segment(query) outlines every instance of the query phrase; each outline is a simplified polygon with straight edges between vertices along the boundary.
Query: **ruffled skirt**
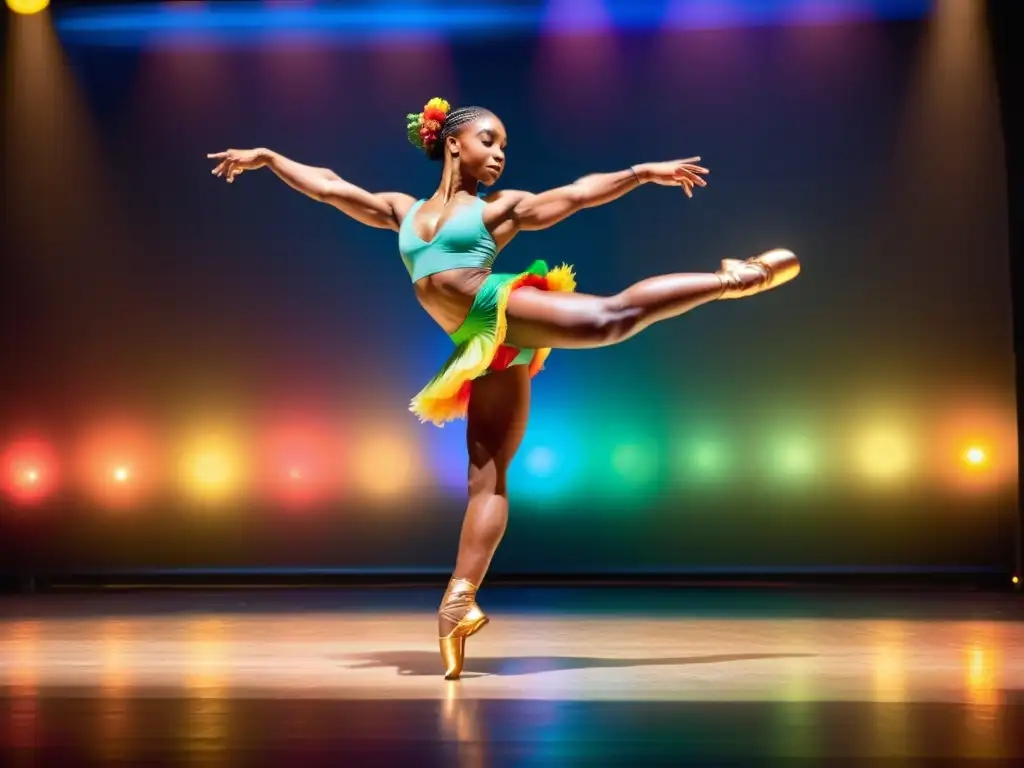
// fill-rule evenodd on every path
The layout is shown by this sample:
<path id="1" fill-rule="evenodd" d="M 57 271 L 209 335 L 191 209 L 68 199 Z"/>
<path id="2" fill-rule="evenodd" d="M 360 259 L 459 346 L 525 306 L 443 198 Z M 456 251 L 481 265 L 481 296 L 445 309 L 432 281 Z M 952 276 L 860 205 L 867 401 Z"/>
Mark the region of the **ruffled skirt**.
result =
<path id="1" fill-rule="evenodd" d="M 517 274 L 490 274 L 482 285 L 462 326 L 451 336 L 456 348 L 442 368 L 412 400 L 410 410 L 424 422 L 431 422 L 438 426 L 466 416 L 473 380 L 489 372 L 520 364 L 528 365 L 531 377 L 540 371 L 551 350 L 547 348 L 531 350 L 521 349 L 504 344 L 507 328 L 506 312 L 508 299 L 513 290 L 524 287 L 534 287 L 543 290 L 574 292 L 576 285 L 572 268 L 565 264 L 550 270 L 544 261 L 535 261 L 527 271 Z"/>

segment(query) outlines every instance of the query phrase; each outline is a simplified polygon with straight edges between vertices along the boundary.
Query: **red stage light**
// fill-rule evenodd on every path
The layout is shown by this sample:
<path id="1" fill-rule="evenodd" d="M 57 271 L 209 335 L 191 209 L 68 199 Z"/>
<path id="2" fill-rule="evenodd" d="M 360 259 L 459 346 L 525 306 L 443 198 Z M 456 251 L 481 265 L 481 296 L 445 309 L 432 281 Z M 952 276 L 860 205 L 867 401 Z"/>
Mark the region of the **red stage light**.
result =
<path id="1" fill-rule="evenodd" d="M 339 463 L 338 450 L 327 431 L 309 422 L 294 420 L 280 423 L 265 432 L 259 472 L 259 484 L 274 500 L 289 506 L 303 506 L 326 498 L 337 484 Z"/>
<path id="2" fill-rule="evenodd" d="M 58 477 L 58 460 L 55 452 L 49 444 L 39 439 L 23 439 L 14 443 L 4 451 L 0 460 L 0 488 L 6 496 L 19 503 L 34 503 L 42 500 L 56 489 Z"/>
<path id="3" fill-rule="evenodd" d="M 108 423 L 90 429 L 78 447 L 75 459 L 75 472 L 77 484 L 104 506 L 122 507 L 136 502 L 143 496 L 152 491 L 157 480 L 155 443 L 141 426 L 124 422 Z"/>

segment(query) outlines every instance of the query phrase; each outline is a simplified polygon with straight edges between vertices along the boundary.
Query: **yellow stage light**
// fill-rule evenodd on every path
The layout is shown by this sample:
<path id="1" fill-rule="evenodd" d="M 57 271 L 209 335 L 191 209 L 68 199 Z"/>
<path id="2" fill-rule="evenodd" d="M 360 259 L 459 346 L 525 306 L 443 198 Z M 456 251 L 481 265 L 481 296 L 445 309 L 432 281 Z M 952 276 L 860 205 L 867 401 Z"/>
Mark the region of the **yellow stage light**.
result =
<path id="1" fill-rule="evenodd" d="M 189 492 L 194 495 L 206 499 L 221 499 L 237 490 L 243 477 L 243 465 L 241 453 L 236 442 L 232 440 L 223 432 L 206 432 L 193 441 L 185 452 L 182 464 L 183 482 Z"/>
<path id="2" fill-rule="evenodd" d="M 943 419 L 931 440 L 943 481 L 960 490 L 975 492 L 992 492 L 1011 489 L 1018 476 L 1016 410 L 1008 407 L 978 407 L 958 411 Z"/>
<path id="3" fill-rule="evenodd" d="M 1012 577 L 1011 582 L 1015 585 L 1019 583 L 1019 577 L 1015 575 L 1015 576 Z"/>
<path id="4" fill-rule="evenodd" d="M 360 491 L 370 496 L 382 498 L 392 498 L 407 492 L 415 484 L 419 463 L 415 454 L 414 443 L 410 440 L 404 440 L 395 435 L 376 435 L 366 440 L 355 443 L 353 449 L 356 454 L 353 470 L 353 478 Z"/>
<path id="5" fill-rule="evenodd" d="M 963 456 L 964 461 L 970 465 L 979 466 L 985 464 L 988 457 L 986 451 L 982 448 L 978 446 L 971 446 L 964 451 Z"/>
<path id="6" fill-rule="evenodd" d="M 49 4 L 49 0 L 6 0 L 8 8 L 13 12 L 19 14 L 28 15 L 38 13 L 47 8 Z"/>
<path id="7" fill-rule="evenodd" d="M 115 482 L 124 483 L 128 481 L 130 477 L 130 469 L 126 466 L 118 466 L 113 469 L 112 476 Z"/>
<path id="8" fill-rule="evenodd" d="M 855 449 L 855 458 L 859 469 L 864 475 L 877 480 L 891 480 L 906 476 L 911 469 L 912 461 L 912 448 L 906 430 L 900 429 L 894 425 L 875 425 L 864 431 L 858 439 Z"/>

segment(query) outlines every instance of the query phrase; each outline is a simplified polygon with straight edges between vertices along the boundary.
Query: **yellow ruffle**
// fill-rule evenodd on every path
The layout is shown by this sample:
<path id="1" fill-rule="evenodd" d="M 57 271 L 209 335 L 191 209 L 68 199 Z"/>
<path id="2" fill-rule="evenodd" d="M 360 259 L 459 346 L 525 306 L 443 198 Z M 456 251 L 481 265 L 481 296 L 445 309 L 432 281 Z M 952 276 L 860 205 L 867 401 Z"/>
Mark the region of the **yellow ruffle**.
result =
<path id="1" fill-rule="evenodd" d="M 440 427 L 450 421 L 465 418 L 468 410 L 471 382 L 486 372 L 504 341 L 507 333 L 507 304 L 510 293 L 538 276 L 526 271 L 499 288 L 495 334 L 478 334 L 459 345 L 445 366 L 443 375 L 437 377 L 414 397 L 409 408 L 422 422 L 430 422 Z M 562 264 L 543 275 L 548 291 L 574 292 L 577 285 L 571 265 Z M 536 350 L 529 366 L 530 375 L 534 377 L 540 370 L 552 350 L 545 348 Z"/>

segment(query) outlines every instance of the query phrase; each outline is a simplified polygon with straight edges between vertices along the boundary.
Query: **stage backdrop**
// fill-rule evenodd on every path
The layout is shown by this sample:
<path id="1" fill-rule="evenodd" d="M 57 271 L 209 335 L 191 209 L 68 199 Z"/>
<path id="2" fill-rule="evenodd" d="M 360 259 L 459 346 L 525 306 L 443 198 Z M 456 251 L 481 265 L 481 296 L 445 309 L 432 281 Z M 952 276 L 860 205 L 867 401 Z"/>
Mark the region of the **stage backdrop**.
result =
<path id="1" fill-rule="evenodd" d="M 522 234 L 500 257 L 498 267 L 513 272 L 537 258 L 576 265 L 580 290 L 605 295 L 658 272 L 715 270 L 722 257 L 745 258 L 777 245 L 794 249 L 805 267 L 798 281 L 761 297 L 706 306 L 611 349 L 554 352 L 534 387 L 530 428 L 511 472 L 511 523 L 493 567 L 506 573 L 879 569 L 1011 569 L 1017 457 L 1002 143 L 981 3 L 842 3 L 795 2 L 710 4 L 681 1 L 658 4 L 574 3 L 482 11 L 430 3 L 386 15 L 376 6 L 337 8 L 165 3 L 8 19 L 4 90 L 7 178 L 2 319 L 3 566 L 29 569 L 312 568 L 445 571 L 452 564 L 465 496 L 464 423 L 421 427 L 406 405 L 450 353 L 450 342 L 417 305 L 390 232 L 368 229 L 290 190 L 268 171 L 244 175 L 233 187 L 211 176 L 207 152 L 263 145 L 372 189 L 431 195 L 440 173 L 405 140 L 405 116 L 435 96 L 494 109 L 510 131 L 505 187 L 540 190 L 639 162 L 699 155 L 712 174 L 691 201 L 678 189 L 651 186 L 543 232 Z"/>

